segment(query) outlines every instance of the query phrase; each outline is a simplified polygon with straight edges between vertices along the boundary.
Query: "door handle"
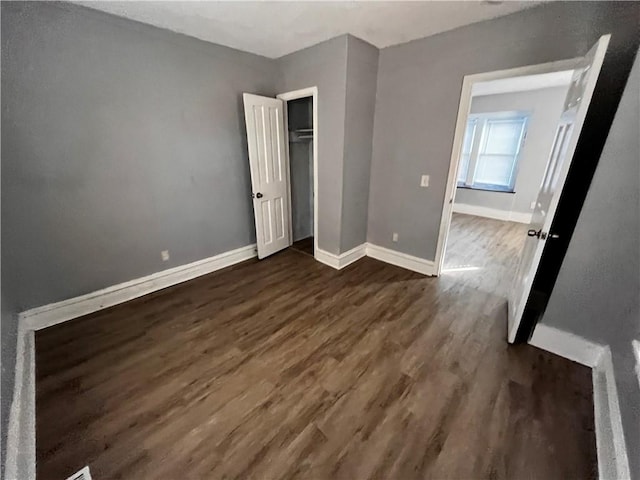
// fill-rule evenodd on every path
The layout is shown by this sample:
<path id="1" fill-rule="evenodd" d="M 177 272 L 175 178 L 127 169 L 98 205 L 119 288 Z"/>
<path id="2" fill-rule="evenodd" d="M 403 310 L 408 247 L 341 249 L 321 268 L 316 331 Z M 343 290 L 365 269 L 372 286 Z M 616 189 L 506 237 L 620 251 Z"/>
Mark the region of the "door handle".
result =
<path id="1" fill-rule="evenodd" d="M 255 198 L 258 198 L 259 199 L 263 197 L 263 194 L 259 192 L 256 195 L 255 193 Z M 251 196 L 254 197 L 254 195 Z"/>
<path id="2" fill-rule="evenodd" d="M 536 237 L 543 240 L 546 240 L 547 238 L 552 239 L 558 239 L 560 235 L 556 234 L 547 234 L 547 232 L 542 232 L 542 230 L 537 230 L 532 229 L 528 230 L 527 235 L 531 237 Z"/>

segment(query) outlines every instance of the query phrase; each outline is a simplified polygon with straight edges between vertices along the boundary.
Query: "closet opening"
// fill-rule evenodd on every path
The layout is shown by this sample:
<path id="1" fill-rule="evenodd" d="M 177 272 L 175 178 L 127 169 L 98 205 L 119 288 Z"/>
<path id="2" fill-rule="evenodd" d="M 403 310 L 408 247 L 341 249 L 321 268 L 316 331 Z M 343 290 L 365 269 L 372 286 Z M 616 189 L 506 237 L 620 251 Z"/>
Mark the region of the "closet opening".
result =
<path id="1" fill-rule="evenodd" d="M 317 201 L 316 197 L 317 185 L 317 124 L 315 110 L 316 88 L 279 95 L 277 96 L 284 101 L 285 123 L 288 156 L 289 190 L 289 196 L 291 219 L 289 223 L 291 244 L 291 248 L 314 257 L 317 250 Z"/>

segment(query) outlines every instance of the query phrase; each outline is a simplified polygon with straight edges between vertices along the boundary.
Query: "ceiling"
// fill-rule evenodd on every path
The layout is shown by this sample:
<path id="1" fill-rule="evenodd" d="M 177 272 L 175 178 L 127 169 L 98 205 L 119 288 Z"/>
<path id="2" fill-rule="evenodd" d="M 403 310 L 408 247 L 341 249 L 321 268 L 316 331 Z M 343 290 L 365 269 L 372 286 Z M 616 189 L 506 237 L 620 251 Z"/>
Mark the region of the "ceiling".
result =
<path id="1" fill-rule="evenodd" d="M 276 58 L 348 32 L 381 48 L 424 37 L 465 25 L 509 14 L 542 3 L 538 1 L 473 1 L 384 1 L 350 2 L 337 1 L 315 2 L 227 1 L 223 2 L 191 1 L 74 1 L 88 7 L 156 26 L 208 41 L 272 58 Z"/>

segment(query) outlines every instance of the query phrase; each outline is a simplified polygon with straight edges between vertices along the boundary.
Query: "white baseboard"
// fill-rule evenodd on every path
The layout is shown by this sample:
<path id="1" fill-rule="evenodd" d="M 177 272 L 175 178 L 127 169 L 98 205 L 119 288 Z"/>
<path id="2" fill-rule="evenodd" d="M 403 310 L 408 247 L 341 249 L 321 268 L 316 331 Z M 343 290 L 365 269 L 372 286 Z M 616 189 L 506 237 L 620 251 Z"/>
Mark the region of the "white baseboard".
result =
<path id="1" fill-rule="evenodd" d="M 170 269 L 116 285 L 81 296 L 28 310 L 20 313 L 20 321 L 25 323 L 26 328 L 36 330 L 55 325 L 62 322 L 95 312 L 195 278 L 233 265 L 252 258 L 256 256 L 255 244 L 244 247 L 191 263 Z"/>
<path id="2" fill-rule="evenodd" d="M 366 250 L 366 255 L 381 261 L 429 276 L 432 276 L 436 274 L 436 270 L 434 262 L 407 254 L 389 249 L 369 243 L 367 243 Z"/>
<path id="3" fill-rule="evenodd" d="M 362 244 L 348 251 L 338 255 L 319 249 L 316 252 L 315 258 L 322 263 L 339 270 L 366 256 L 366 244 Z"/>
<path id="4" fill-rule="evenodd" d="M 558 355 L 591 368 L 595 367 L 599 364 L 600 358 L 605 348 L 603 345 L 592 342 L 584 338 L 562 330 L 540 323 L 538 323 L 530 340 L 529 343 L 534 346 Z"/>
<path id="5" fill-rule="evenodd" d="M 366 243 L 358 246 L 340 255 L 340 267 L 338 268 L 343 268 L 366 256 L 367 252 L 366 251 L 367 246 Z"/>
<path id="6" fill-rule="evenodd" d="M 611 353 L 609 347 L 604 347 L 599 363 L 593 370 L 594 419 L 595 423 L 599 476 L 600 480 L 621 479 L 630 479 L 630 471 L 619 403 L 614 370 Z"/>
<path id="7" fill-rule="evenodd" d="M 315 259 L 335 269 L 341 269 L 365 256 L 371 257 L 384 262 L 426 275 L 431 276 L 435 275 L 435 267 L 434 262 L 417 257 L 368 243 L 364 243 L 348 251 L 338 255 L 319 249 L 316 252 Z"/>
<path id="8" fill-rule="evenodd" d="M 4 468 L 4 479 L 8 480 L 27 479 L 35 479 L 36 454 L 35 449 L 36 441 L 35 418 L 35 338 L 34 331 L 25 329 L 23 324 L 19 324 L 17 339 L 15 372 L 13 397 L 10 409 L 6 441 L 6 456 Z"/>
<path id="9" fill-rule="evenodd" d="M 466 204 L 454 203 L 453 208 L 453 212 L 484 217 L 500 220 L 529 224 L 532 218 L 532 214 L 528 213 L 508 211 L 497 209 Z"/>

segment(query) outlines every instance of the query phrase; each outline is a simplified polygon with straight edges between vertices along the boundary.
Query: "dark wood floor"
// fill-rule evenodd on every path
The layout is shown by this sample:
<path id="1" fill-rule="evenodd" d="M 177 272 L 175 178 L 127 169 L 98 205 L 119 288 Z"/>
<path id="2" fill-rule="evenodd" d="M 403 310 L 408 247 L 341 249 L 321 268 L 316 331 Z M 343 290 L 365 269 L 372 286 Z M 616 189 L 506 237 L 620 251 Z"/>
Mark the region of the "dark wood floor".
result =
<path id="1" fill-rule="evenodd" d="M 595 453 L 590 370 L 527 345 L 509 346 L 505 343 L 506 307 L 502 296 L 477 286 L 486 275 L 493 279 L 490 266 L 428 278 L 366 257 L 341 271 L 333 270 L 290 248 L 263 261 L 253 260 L 107 310 L 37 332 L 37 470 L 39 479 L 62 479 L 88 463 L 95 479 L 326 478 L 360 479 L 465 478 L 595 478 Z M 476 266 L 482 260 L 467 257 L 468 249 L 454 231 L 448 259 Z M 496 258 L 511 258 L 512 247 L 482 236 L 482 241 Z M 515 259 L 502 261 L 503 268 Z"/>
<path id="2" fill-rule="evenodd" d="M 314 237 L 308 237 L 297 241 L 292 244 L 291 248 L 307 254 L 313 256 L 314 256 Z"/>

